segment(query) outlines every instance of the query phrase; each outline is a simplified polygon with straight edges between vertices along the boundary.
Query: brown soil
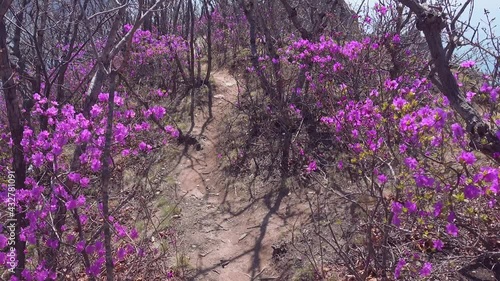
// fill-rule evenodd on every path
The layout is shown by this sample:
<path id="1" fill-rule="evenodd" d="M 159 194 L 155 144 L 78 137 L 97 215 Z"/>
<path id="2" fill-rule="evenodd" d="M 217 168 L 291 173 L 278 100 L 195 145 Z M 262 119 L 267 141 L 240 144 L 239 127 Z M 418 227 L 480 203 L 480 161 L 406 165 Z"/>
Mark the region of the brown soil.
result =
<path id="1" fill-rule="evenodd" d="M 234 107 L 238 91 L 236 81 L 228 72 L 218 71 L 212 75 L 216 90 L 214 94 L 213 120 L 206 122 L 208 113 L 198 109 L 196 125 L 191 135 L 196 136 L 202 147 L 200 151 L 191 146 L 182 156 L 174 172 L 177 182 L 177 196 L 181 210 L 181 217 L 174 221 L 174 227 L 179 233 L 181 250 L 189 259 L 189 280 L 214 280 L 225 281 L 264 280 L 268 277 L 281 278 L 273 267 L 273 245 L 289 239 L 294 225 L 299 225 L 306 206 L 284 189 L 279 187 L 279 182 L 255 183 L 251 184 L 238 177 L 239 182 L 224 173 L 222 158 L 217 154 L 224 149 L 218 146 L 220 134 L 225 120 Z M 252 189 L 252 198 L 248 191 Z"/>

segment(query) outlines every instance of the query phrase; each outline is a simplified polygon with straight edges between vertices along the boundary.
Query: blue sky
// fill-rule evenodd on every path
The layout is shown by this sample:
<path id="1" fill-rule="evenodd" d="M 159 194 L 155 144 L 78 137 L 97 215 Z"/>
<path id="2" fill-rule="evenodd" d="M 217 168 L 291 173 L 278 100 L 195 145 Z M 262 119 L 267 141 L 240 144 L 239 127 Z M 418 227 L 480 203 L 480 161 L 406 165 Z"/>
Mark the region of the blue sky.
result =
<path id="1" fill-rule="evenodd" d="M 483 16 L 484 12 L 483 14 L 484 9 L 486 9 L 490 11 L 490 16 L 494 17 L 500 15 L 500 2 L 493 0 L 474 0 L 474 8 L 475 8 L 474 12 L 474 16 L 476 20 L 480 20 Z M 464 2 L 463 0 L 459 2 Z"/>
<path id="2" fill-rule="evenodd" d="M 486 18 L 484 14 L 485 9 L 489 11 L 490 20 L 494 19 L 493 22 L 493 32 L 500 38 L 500 0 L 472 0 L 474 8 L 471 20 L 471 25 L 475 27 L 479 24 L 480 29 L 479 36 L 480 39 L 486 38 L 484 32 L 483 34 L 482 28 L 486 28 Z M 368 7 L 372 8 L 376 3 L 383 2 L 387 2 L 389 1 L 377 0 L 346 0 L 347 3 L 350 3 L 352 8 L 356 10 L 359 8 L 359 4 L 362 3 L 364 8 Z M 467 0 L 427 0 L 427 3 L 433 4 L 446 2 L 449 1 L 460 4 L 462 4 Z M 492 66 L 492 62 L 491 58 L 487 58 L 485 62 L 484 59 L 478 66 L 485 71 L 488 65 Z M 467 46 L 461 49 L 455 51 L 457 55 L 467 53 L 469 49 Z M 462 15 L 462 20 L 464 21 L 468 19 L 470 4 L 469 7 Z M 472 31 L 465 33 L 471 35 Z M 488 47 L 490 46 L 483 45 L 483 47 Z M 474 56 L 473 59 L 477 59 Z M 460 59 L 466 59 L 465 57 Z"/>
<path id="3" fill-rule="evenodd" d="M 490 11 L 490 17 L 500 16 L 500 1 L 496 0 L 473 0 L 474 6 L 473 19 L 472 19 L 474 23 L 480 22 L 484 17 L 484 10 L 486 9 Z M 363 0 L 346 0 L 347 2 L 352 4 L 353 8 L 357 8 L 359 4 L 363 2 Z M 368 2 L 368 7 L 373 7 L 373 5 L 380 1 L 374 0 L 364 0 L 365 6 Z M 428 3 L 436 3 L 443 2 L 443 0 L 427 0 Z M 458 3 L 463 3 L 467 0 L 449 0 L 451 1 L 455 1 Z M 500 24 L 500 18 L 495 21 Z"/>
<path id="4" fill-rule="evenodd" d="M 490 13 L 489 15 L 490 19 L 495 18 L 497 19 L 494 21 L 497 25 L 496 29 L 496 33 L 500 35 L 500 25 L 500 19 L 497 17 L 500 16 L 500 1 L 494 0 L 474 0 L 474 8 L 472 21 L 475 23 L 479 23 L 478 22 L 482 25 L 484 24 L 484 18 L 485 20 L 484 11 L 485 9 L 489 11 Z M 458 1 L 461 2 L 465 2 L 462 0 Z"/>

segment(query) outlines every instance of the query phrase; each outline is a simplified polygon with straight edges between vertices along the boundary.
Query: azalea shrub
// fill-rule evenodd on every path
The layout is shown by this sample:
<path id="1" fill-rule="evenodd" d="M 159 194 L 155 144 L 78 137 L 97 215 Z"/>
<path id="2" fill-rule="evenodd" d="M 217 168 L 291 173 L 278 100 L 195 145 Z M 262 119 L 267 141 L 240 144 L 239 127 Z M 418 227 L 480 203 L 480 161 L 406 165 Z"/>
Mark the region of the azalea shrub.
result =
<path id="1" fill-rule="evenodd" d="M 126 166 L 129 161 L 138 161 L 178 137 L 178 129 L 168 124 L 167 106 L 172 88 L 161 88 L 161 82 L 145 74 L 142 66 L 154 63 L 157 71 L 165 71 L 171 68 L 175 53 L 182 57 L 185 50 L 185 43 L 174 36 L 153 37 L 149 31 L 138 30 L 133 38 L 126 68 L 122 68 L 122 76 L 110 101 L 109 85 L 98 95 L 98 99 L 86 115 L 78 103 L 69 103 L 80 98 L 76 96 L 69 97 L 64 103 L 57 102 L 53 93 L 43 96 L 38 93 L 33 94 L 34 105 L 30 112 L 24 112 L 31 118 L 32 123 L 25 123 L 21 143 L 25 162 L 28 167 L 24 189 L 15 191 L 16 208 L 22 208 L 26 218 L 19 237 L 26 243 L 27 264 L 22 274 L 22 280 L 41 280 L 87 276 L 94 278 L 101 276 L 104 266 L 106 252 L 102 227 L 104 220 L 109 220 L 114 234 L 112 258 L 116 268 L 124 267 L 129 262 L 145 262 L 152 256 L 158 256 L 158 250 L 142 239 L 151 233 L 141 232 L 128 223 L 132 218 L 123 214 L 122 208 L 131 200 L 136 200 L 134 196 L 112 200 L 112 215 L 104 219 L 102 212 L 102 202 L 98 191 L 101 184 L 102 158 L 105 142 L 109 103 L 113 103 L 112 142 L 110 150 L 113 163 Z M 90 72 L 95 60 L 84 58 L 91 57 L 89 50 L 82 48 L 68 67 L 74 74 L 65 85 L 77 91 L 83 77 Z M 12 159 L 9 152 L 12 143 L 5 115 L 2 115 L 2 171 L 7 175 Z M 3 182 L 1 196 L 5 209 L 12 200 L 12 193 L 7 182 Z M 0 236 L 0 247 L 8 249 L 12 244 L 9 239 L 8 224 L 4 224 Z M 140 95 L 125 78 L 143 79 Z M 5 268 L 12 268 L 7 252 L 1 252 L 0 259 Z M 51 258 L 59 260 L 57 271 L 52 268 L 45 256 L 55 252 Z M 117 179 L 112 182 L 112 190 L 118 191 L 125 186 Z M 44 129 L 38 121 L 46 117 L 48 126 Z M 147 100 L 147 104 L 141 103 L 143 97 Z M 125 25 L 124 30 L 128 31 L 130 25 Z M 133 86 L 140 85 L 137 80 Z M 6 106 L 3 98 L 1 105 Z"/>
<path id="2" fill-rule="evenodd" d="M 376 4 L 364 16 L 358 16 L 358 26 L 363 32 L 352 34 L 351 38 L 339 32 L 325 32 L 315 38 L 303 38 L 298 32 L 281 37 L 274 54 L 268 48 L 258 46 L 258 64 L 251 60 L 241 69 L 242 84 L 246 85 L 239 108 L 250 116 L 249 135 L 255 138 L 249 142 L 265 143 L 269 153 L 261 154 L 251 153 L 249 146 L 243 148 L 233 165 L 242 166 L 248 155 L 275 168 L 280 167 L 275 159 L 286 155 L 291 175 L 300 174 L 306 185 L 315 185 L 311 179 L 348 177 L 349 185 L 341 187 L 344 194 L 365 198 L 371 203 L 361 208 L 364 216 L 341 222 L 347 226 L 354 224 L 357 228 L 350 232 L 339 233 L 331 230 L 338 227 L 332 214 L 318 209 L 328 205 L 334 210 L 339 201 L 319 198 L 324 204 L 311 211 L 325 214 L 326 220 L 314 229 L 321 239 L 332 247 L 358 279 L 385 276 L 397 279 L 445 278 L 467 263 L 462 255 L 478 256 L 498 250 L 499 208 L 499 152 L 489 157 L 476 150 L 464 122 L 433 82 L 428 64 L 429 54 L 425 40 L 414 26 L 402 26 L 403 9 L 394 2 Z M 480 110 L 483 118 L 500 139 L 498 104 L 499 87 L 495 78 L 479 72 L 473 60 L 455 57 L 453 63 L 458 66 L 454 76 L 468 102 Z M 262 82 L 262 77 L 282 96 L 274 97 Z M 316 269 L 318 276 L 325 277 L 327 273 L 318 265 Z M 283 145 L 288 134 L 292 136 L 290 146 Z M 256 35 L 274 41 L 262 31 Z M 335 180 L 325 183 L 334 188 Z M 349 249 L 352 242 L 358 250 Z M 355 240 L 360 234 L 367 238 Z"/>

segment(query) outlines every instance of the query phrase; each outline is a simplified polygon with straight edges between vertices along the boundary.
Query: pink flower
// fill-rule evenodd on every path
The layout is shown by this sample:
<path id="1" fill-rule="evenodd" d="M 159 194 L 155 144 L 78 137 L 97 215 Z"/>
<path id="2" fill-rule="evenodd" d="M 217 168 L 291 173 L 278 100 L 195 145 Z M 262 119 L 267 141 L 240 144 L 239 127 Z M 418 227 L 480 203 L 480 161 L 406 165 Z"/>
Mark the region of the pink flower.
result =
<path id="1" fill-rule="evenodd" d="M 98 276 L 100 274 L 102 265 L 104 264 L 105 260 L 103 257 L 101 257 L 92 265 L 87 269 L 87 273 L 90 275 L 94 276 Z"/>
<path id="2" fill-rule="evenodd" d="M 474 164 L 476 160 L 475 156 L 473 152 L 465 152 L 465 151 L 461 153 L 461 154 L 457 159 L 460 163 L 464 163 L 468 165 L 470 165 Z"/>
<path id="3" fill-rule="evenodd" d="M 94 253 L 96 249 L 95 250 L 95 245 L 88 245 L 85 250 L 85 252 L 89 254 L 93 254 Z"/>
<path id="4" fill-rule="evenodd" d="M 79 182 L 81 178 L 80 175 L 80 174 L 73 172 L 72 172 L 68 174 L 68 178 L 73 182 L 75 183 Z"/>
<path id="5" fill-rule="evenodd" d="M 118 123 L 116 126 L 115 137 L 115 141 L 119 142 L 119 143 L 123 142 L 128 135 L 128 128 L 124 125 L 122 123 Z"/>
<path id="6" fill-rule="evenodd" d="M 396 110 L 400 111 L 407 103 L 408 102 L 404 99 L 400 97 L 393 99 L 393 104 L 396 109 Z"/>
<path id="7" fill-rule="evenodd" d="M 370 96 L 373 96 L 378 97 L 379 96 L 379 92 L 375 89 L 373 89 L 372 91 L 371 89 Z"/>
<path id="8" fill-rule="evenodd" d="M 315 161 L 311 161 L 306 169 L 306 173 L 308 174 L 317 169 L 317 166 Z"/>
<path id="9" fill-rule="evenodd" d="M 128 149 L 124 149 L 121 153 L 122 156 L 125 157 L 129 155 L 130 154 L 130 150 Z"/>
<path id="10" fill-rule="evenodd" d="M 455 237 L 458 236 L 458 229 L 455 224 L 451 223 L 447 223 L 449 224 L 446 227 L 446 229 L 447 233 Z"/>
<path id="11" fill-rule="evenodd" d="M 467 61 L 461 63 L 460 66 L 464 68 L 469 68 L 475 65 L 475 61 L 471 60 L 467 60 Z"/>
<path id="12" fill-rule="evenodd" d="M 144 122 L 141 123 L 142 130 L 148 130 L 150 129 L 150 125 L 149 123 L 144 121 Z"/>
<path id="13" fill-rule="evenodd" d="M 109 97 L 109 93 L 100 93 L 98 96 L 98 98 L 100 102 L 104 102 L 108 101 Z"/>
<path id="14" fill-rule="evenodd" d="M 399 44 L 401 42 L 400 37 L 398 34 L 395 34 L 393 37 L 392 41 L 394 42 L 392 43 Z"/>
<path id="15" fill-rule="evenodd" d="M 464 189 L 464 194 L 465 198 L 469 199 L 473 199 L 477 198 L 481 194 L 481 190 L 475 186 L 473 185 L 466 185 Z"/>
<path id="16" fill-rule="evenodd" d="M 91 117 L 95 118 L 99 116 L 102 112 L 102 108 L 98 105 L 94 104 L 96 105 L 93 105 L 90 111 Z"/>
<path id="17" fill-rule="evenodd" d="M 77 207 L 76 201 L 74 200 L 69 200 L 69 201 L 65 203 L 67 204 L 65 204 L 67 209 L 70 210 L 76 209 Z"/>
<path id="18" fill-rule="evenodd" d="M 403 206 L 401 203 L 397 202 L 393 202 L 392 205 L 391 209 L 394 214 L 400 214 L 402 212 Z"/>
<path id="19" fill-rule="evenodd" d="M 160 119 L 163 118 L 166 112 L 166 109 L 164 107 L 158 106 L 157 106 L 150 108 L 150 109 L 152 113 L 155 117 L 156 119 Z"/>
<path id="20" fill-rule="evenodd" d="M 114 103 L 118 106 L 121 106 L 125 103 L 124 102 L 123 98 L 118 95 L 115 93 L 114 99 Z"/>
<path id="21" fill-rule="evenodd" d="M 44 161 L 44 155 L 40 152 L 36 152 L 32 157 L 33 165 L 38 168 L 39 167 L 43 165 Z"/>
<path id="22" fill-rule="evenodd" d="M 411 170 L 415 170 L 418 166 L 418 162 L 415 158 L 409 157 L 407 158 L 406 158 L 404 162 L 409 169 Z"/>
<path id="23" fill-rule="evenodd" d="M 468 103 L 472 102 L 473 97 L 477 94 L 476 93 L 471 91 L 468 91 L 466 94 L 466 98 L 467 102 L 470 102 Z"/>
<path id="24" fill-rule="evenodd" d="M 494 183 L 487 189 L 495 195 L 499 192 L 500 188 L 499 189 L 499 184 L 495 182 L 496 183 Z"/>
<path id="25" fill-rule="evenodd" d="M 491 208 L 492 208 L 496 205 L 496 201 L 497 202 L 495 198 L 492 198 L 488 203 L 488 207 Z M 496 193 L 495 194 L 496 196 Z"/>
<path id="26" fill-rule="evenodd" d="M 494 88 L 496 89 L 492 89 L 490 92 L 490 101 L 492 102 L 496 102 L 498 98 L 498 88 Z"/>
<path id="27" fill-rule="evenodd" d="M 433 246 L 436 250 L 441 251 L 443 246 L 444 246 L 444 244 L 441 240 L 437 239 L 433 241 Z"/>
<path id="28" fill-rule="evenodd" d="M 387 79 L 385 82 L 385 86 L 387 90 L 395 90 L 398 86 L 399 85 L 396 80 L 391 80 Z"/>
<path id="29" fill-rule="evenodd" d="M 144 109 L 143 114 L 145 118 L 149 118 L 151 115 L 152 114 L 151 109 L 147 109 L 149 110 L 145 110 Z"/>
<path id="30" fill-rule="evenodd" d="M 320 121 L 323 123 L 328 125 L 334 123 L 334 119 L 330 117 L 321 117 Z"/>
<path id="31" fill-rule="evenodd" d="M 80 133 L 79 142 L 89 142 L 90 140 L 92 135 L 90 131 L 86 129 L 85 129 Z"/>
<path id="32" fill-rule="evenodd" d="M 388 180 L 386 176 L 384 174 L 380 174 L 378 177 L 378 179 L 381 184 L 385 184 Z"/>
<path id="33" fill-rule="evenodd" d="M 417 211 L 417 207 L 416 203 L 415 203 L 411 201 L 407 201 L 405 204 L 405 208 L 407 209 L 409 213 L 415 213 Z"/>
<path id="34" fill-rule="evenodd" d="M 57 115 L 58 111 L 58 109 L 57 108 L 52 106 L 53 107 L 48 108 L 46 112 L 47 117 L 48 116 L 52 116 L 52 117 Z"/>
<path id="35" fill-rule="evenodd" d="M 130 109 L 131 110 L 127 110 L 125 113 L 125 117 L 128 119 L 131 119 L 135 117 L 136 114 L 134 110 Z"/>
<path id="36" fill-rule="evenodd" d="M 46 241 L 46 245 L 51 248 L 56 249 L 58 247 L 59 243 L 60 242 L 56 239 L 49 239 Z"/>
<path id="37" fill-rule="evenodd" d="M 90 179 L 86 177 L 84 177 L 80 179 L 80 185 L 83 187 L 88 187 L 89 183 L 90 183 Z"/>
<path id="38" fill-rule="evenodd" d="M 83 225 L 85 225 L 87 223 L 88 219 L 88 217 L 86 215 L 82 214 L 79 216 L 80 223 Z"/>
<path id="39" fill-rule="evenodd" d="M 7 245 L 8 240 L 5 235 L 1 234 L 0 235 L 0 247 L 3 248 Z"/>
<path id="40" fill-rule="evenodd" d="M 353 129 L 351 133 L 353 137 L 354 138 L 358 138 L 359 134 L 358 130 L 357 129 Z"/>
<path id="41" fill-rule="evenodd" d="M 492 87 L 488 85 L 489 84 L 485 82 L 485 84 L 484 82 L 480 89 L 481 92 L 488 92 L 492 90 Z"/>
<path id="42" fill-rule="evenodd" d="M 138 234 L 137 230 L 135 228 L 131 230 L 130 233 L 130 237 L 133 239 L 137 239 L 139 235 Z"/>
<path id="43" fill-rule="evenodd" d="M 101 167 L 101 161 L 97 159 L 92 159 L 91 164 L 91 169 L 95 172 L 99 171 Z"/>
<path id="44" fill-rule="evenodd" d="M 170 125 L 165 126 L 165 131 L 171 135 L 171 137 L 175 138 L 179 137 L 179 131 L 172 126 Z"/>
<path id="45" fill-rule="evenodd" d="M 62 148 L 55 144 L 53 145 L 52 154 L 57 156 L 61 154 L 62 152 Z"/>
<path id="46" fill-rule="evenodd" d="M 142 130 L 142 125 L 140 124 L 135 124 L 134 126 L 134 130 L 138 132 Z"/>
<path id="47" fill-rule="evenodd" d="M 75 236 L 73 234 L 69 234 L 67 235 L 67 239 L 69 242 L 73 242 L 75 240 Z"/>
<path id="48" fill-rule="evenodd" d="M 336 72 L 343 69 L 343 67 L 341 63 L 337 62 L 333 65 L 333 71 Z"/>
<path id="49" fill-rule="evenodd" d="M 126 32 L 130 31 L 131 30 L 133 26 L 130 24 L 125 24 L 123 27 L 123 31 Z"/>
<path id="50" fill-rule="evenodd" d="M 124 260 L 124 259 L 126 255 L 126 250 L 123 248 L 119 248 L 116 253 L 117 259 L 121 261 Z"/>
<path id="51" fill-rule="evenodd" d="M 139 145 L 139 149 L 143 150 L 144 152 L 147 148 L 147 144 L 145 142 L 141 142 Z"/>
<path id="52" fill-rule="evenodd" d="M 116 223 L 118 222 L 114 223 L 114 227 L 117 232 L 118 236 L 121 237 L 125 237 L 127 233 L 126 232 L 126 228 L 118 223 Z"/>
<path id="53" fill-rule="evenodd" d="M 438 217 L 441 213 L 443 205 L 443 203 L 439 201 L 440 202 L 437 202 L 434 206 L 434 212 L 433 210 L 434 217 Z"/>
<path id="54" fill-rule="evenodd" d="M 400 259 L 397 264 L 396 268 L 395 269 L 394 275 L 395 279 L 399 279 L 400 275 L 401 275 L 401 271 L 406 264 L 406 261 L 404 259 Z"/>
<path id="55" fill-rule="evenodd" d="M 82 241 L 78 242 L 76 246 L 76 250 L 78 253 L 82 253 L 85 247 L 85 241 Z"/>
<path id="56" fill-rule="evenodd" d="M 464 131 L 462 127 L 459 123 L 455 123 L 451 125 L 451 126 L 453 137 L 456 141 L 464 136 Z"/>
<path id="57" fill-rule="evenodd" d="M 374 7 L 376 11 L 382 15 L 382 16 L 386 15 L 388 10 L 387 7 L 383 6 L 384 5 L 379 5 L 377 2 Z"/>
<path id="58" fill-rule="evenodd" d="M 424 277 L 429 276 L 432 270 L 432 264 L 428 262 L 426 262 L 421 269 L 419 273 L 420 273 L 420 276 Z"/>

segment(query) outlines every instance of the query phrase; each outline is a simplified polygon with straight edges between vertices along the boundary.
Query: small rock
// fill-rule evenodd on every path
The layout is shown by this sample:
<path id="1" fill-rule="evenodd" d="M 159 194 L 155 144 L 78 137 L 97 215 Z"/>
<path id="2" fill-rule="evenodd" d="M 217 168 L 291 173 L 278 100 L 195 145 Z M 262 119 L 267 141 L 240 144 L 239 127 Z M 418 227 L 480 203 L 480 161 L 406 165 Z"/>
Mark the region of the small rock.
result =
<path id="1" fill-rule="evenodd" d="M 249 233 L 245 233 L 241 235 L 238 240 L 239 241 L 243 240 L 248 234 Z"/>

